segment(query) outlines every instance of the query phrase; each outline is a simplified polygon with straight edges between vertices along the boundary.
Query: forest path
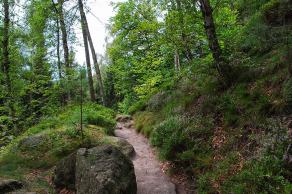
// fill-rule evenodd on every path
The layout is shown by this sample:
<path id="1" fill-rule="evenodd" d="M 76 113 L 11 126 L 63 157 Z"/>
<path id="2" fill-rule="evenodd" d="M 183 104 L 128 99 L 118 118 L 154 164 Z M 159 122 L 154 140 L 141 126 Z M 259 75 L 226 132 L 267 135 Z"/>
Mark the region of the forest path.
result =
<path id="1" fill-rule="evenodd" d="M 116 136 L 127 140 L 131 144 L 132 144 L 134 148 L 136 153 L 132 160 L 134 164 L 135 171 L 137 183 L 137 194 L 176 194 L 175 186 L 170 180 L 162 171 L 160 168 L 159 163 L 152 149 L 149 144 L 148 140 L 142 135 L 137 133 L 132 127 L 132 121 L 118 122 L 115 132 Z"/>

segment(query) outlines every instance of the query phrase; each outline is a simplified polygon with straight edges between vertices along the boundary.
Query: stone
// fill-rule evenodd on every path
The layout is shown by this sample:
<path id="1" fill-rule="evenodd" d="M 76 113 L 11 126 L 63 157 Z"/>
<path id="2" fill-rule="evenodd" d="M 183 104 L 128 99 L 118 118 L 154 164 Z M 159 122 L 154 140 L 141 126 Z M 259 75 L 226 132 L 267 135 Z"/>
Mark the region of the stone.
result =
<path id="1" fill-rule="evenodd" d="M 119 115 L 116 117 L 116 121 L 121 122 L 127 122 L 131 120 L 132 119 L 130 115 Z"/>
<path id="2" fill-rule="evenodd" d="M 108 137 L 111 143 L 115 146 L 125 155 L 130 158 L 131 158 L 135 155 L 135 151 L 133 146 L 126 140 L 118 137 Z"/>
<path id="3" fill-rule="evenodd" d="M 22 149 L 31 149 L 36 148 L 46 143 L 48 137 L 42 134 L 43 135 L 37 135 L 29 136 L 25 138 L 20 141 L 19 146 Z"/>
<path id="4" fill-rule="evenodd" d="M 120 150 L 113 146 L 109 145 L 101 146 L 89 149 L 84 148 L 77 150 L 76 161 L 76 186 L 77 194 L 132 194 L 136 194 L 137 190 L 137 186 L 133 163 L 130 159 L 123 154 Z"/>
<path id="5" fill-rule="evenodd" d="M 24 185 L 20 182 L 16 180 L 8 179 L 0 179 L 0 193 L 6 193 L 21 189 L 23 186 Z"/>
<path id="6" fill-rule="evenodd" d="M 73 153 L 71 154 L 60 161 L 56 166 L 55 171 L 54 169 L 53 184 L 54 184 L 56 189 L 59 190 L 61 190 L 65 188 L 71 190 L 75 191 L 75 178 L 76 158 L 76 153 Z"/>

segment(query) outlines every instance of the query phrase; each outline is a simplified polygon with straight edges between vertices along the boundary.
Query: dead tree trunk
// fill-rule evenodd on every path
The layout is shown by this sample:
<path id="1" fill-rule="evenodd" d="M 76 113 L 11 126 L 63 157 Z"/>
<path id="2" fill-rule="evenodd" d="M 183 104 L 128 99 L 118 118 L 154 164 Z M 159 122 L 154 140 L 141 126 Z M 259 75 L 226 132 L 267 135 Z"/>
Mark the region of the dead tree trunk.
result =
<path id="1" fill-rule="evenodd" d="M 86 17 L 85 18 L 85 22 L 87 31 L 88 39 L 91 50 L 91 52 L 93 60 L 96 73 L 96 76 L 99 87 L 99 94 L 103 105 L 105 105 L 105 103 L 104 88 L 101 76 L 101 74 L 95 50 L 91 36 L 89 29 L 89 28 Z"/>
<path id="2" fill-rule="evenodd" d="M 82 0 L 78 0 L 79 9 L 81 18 L 81 25 L 83 37 L 85 50 L 86 61 L 87 69 L 88 78 L 89 86 L 91 101 L 94 102 L 95 102 L 96 99 L 95 94 L 93 83 L 92 73 L 90 61 L 90 57 L 88 43 L 88 36 L 86 26 L 86 17 L 84 11 L 83 4 Z"/>

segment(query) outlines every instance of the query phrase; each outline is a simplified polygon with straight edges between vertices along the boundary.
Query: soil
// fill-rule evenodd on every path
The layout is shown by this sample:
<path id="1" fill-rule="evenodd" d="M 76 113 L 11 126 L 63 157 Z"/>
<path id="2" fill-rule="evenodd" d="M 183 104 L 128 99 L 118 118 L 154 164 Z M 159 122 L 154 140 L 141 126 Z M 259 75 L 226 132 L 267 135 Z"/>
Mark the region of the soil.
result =
<path id="1" fill-rule="evenodd" d="M 133 145 L 136 154 L 132 159 L 135 169 L 138 191 L 137 189 L 137 194 L 171 194 L 182 193 L 176 191 L 176 187 L 174 183 L 172 183 L 170 178 L 162 171 L 160 163 L 156 156 L 154 151 L 149 144 L 148 139 L 143 136 L 143 135 L 136 133 L 135 129 L 132 126 L 131 121 L 127 122 L 122 122 L 120 121 L 117 126 L 115 133 L 116 136 L 126 139 L 129 143 Z"/>

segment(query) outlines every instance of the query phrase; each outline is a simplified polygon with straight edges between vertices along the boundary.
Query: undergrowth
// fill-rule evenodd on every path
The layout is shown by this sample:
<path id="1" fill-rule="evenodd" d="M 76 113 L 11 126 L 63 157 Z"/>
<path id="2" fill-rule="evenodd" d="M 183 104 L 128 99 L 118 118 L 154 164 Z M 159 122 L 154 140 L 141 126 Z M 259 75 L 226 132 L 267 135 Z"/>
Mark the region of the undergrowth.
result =
<path id="1" fill-rule="evenodd" d="M 288 131 L 287 122 L 289 117 L 290 103 L 290 86 L 291 79 L 286 79 L 287 66 L 285 61 L 278 60 L 283 54 L 282 49 L 276 48 L 264 57 L 260 55 L 249 59 L 250 64 L 257 63 L 257 67 L 248 67 L 244 77 L 239 78 L 236 83 L 224 90 L 215 76 L 205 71 L 202 67 L 196 66 L 192 69 L 193 73 L 184 73 L 177 83 L 170 90 L 162 90 L 146 101 L 137 103 L 141 109 L 133 108 L 136 129 L 149 137 L 153 146 L 157 148 L 161 159 L 171 161 L 177 169 L 183 169 L 186 175 L 197 177 L 196 185 L 199 193 L 290 193 L 292 188 L 291 179 L 291 170 L 285 164 L 283 157 L 290 142 L 287 136 Z M 200 72 L 201 77 L 192 76 L 195 72 Z M 261 65 L 268 65 L 267 69 L 261 70 Z"/>
<path id="2" fill-rule="evenodd" d="M 32 171 L 40 171 L 44 173 L 52 168 L 59 160 L 80 148 L 81 147 L 90 147 L 106 143 L 108 143 L 105 135 L 112 134 L 115 126 L 115 113 L 111 110 L 99 105 L 93 104 L 85 104 L 83 111 L 84 121 L 83 131 L 81 131 L 80 124 L 80 110 L 79 106 L 72 106 L 68 107 L 60 114 L 43 119 L 39 124 L 32 127 L 15 139 L 8 145 L 1 149 L 0 154 L 0 177 L 13 178 L 25 181 Z M 35 183 L 38 181 L 32 181 Z"/>

